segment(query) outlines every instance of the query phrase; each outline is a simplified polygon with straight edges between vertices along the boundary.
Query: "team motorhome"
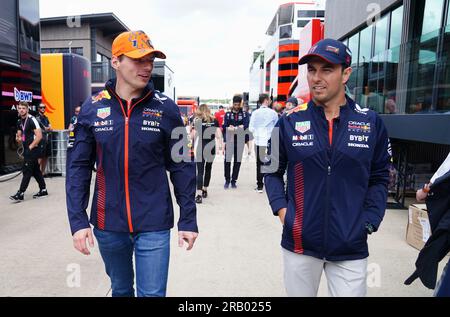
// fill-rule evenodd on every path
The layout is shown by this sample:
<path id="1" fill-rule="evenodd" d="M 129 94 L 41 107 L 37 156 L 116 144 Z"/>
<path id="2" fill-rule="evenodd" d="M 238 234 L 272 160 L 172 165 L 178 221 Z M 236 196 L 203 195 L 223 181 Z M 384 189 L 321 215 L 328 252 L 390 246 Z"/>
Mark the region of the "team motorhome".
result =
<path id="1" fill-rule="evenodd" d="M 297 77 L 299 68 L 298 66 L 299 52 L 304 44 L 299 40 L 301 32 L 313 19 L 318 19 L 319 23 L 324 21 L 325 15 L 325 0 L 310 0 L 303 2 L 293 2 L 281 5 L 278 9 L 266 33 L 271 37 L 268 44 L 263 51 L 254 53 L 253 64 L 250 71 L 250 104 L 255 104 L 258 98 L 260 93 L 267 93 L 274 99 L 284 104 L 293 89 L 292 85 Z M 318 37 L 315 33 L 312 37 Z M 321 35 L 323 38 L 323 29 Z"/>
<path id="2" fill-rule="evenodd" d="M 91 64 L 85 57 L 75 54 L 61 54 L 41 54 L 41 61 L 42 97 L 42 101 L 47 107 L 46 113 L 54 130 L 63 130 L 67 128 L 74 113 L 75 108 L 83 103 L 91 95 L 91 78 L 90 74 Z"/>
<path id="3" fill-rule="evenodd" d="M 18 115 L 15 105 L 21 101 L 27 101 L 31 106 L 31 112 L 36 111 L 41 99 L 40 56 L 40 35 L 39 12 L 39 1 L 31 0 L 2 0 L 0 14 L 0 140 L 0 175 L 19 169 L 21 163 L 17 154 L 17 146 L 15 142 L 16 123 L 18 119 Z"/>
<path id="4" fill-rule="evenodd" d="M 299 56 L 300 58 L 308 53 L 311 48 L 318 42 L 324 38 L 324 23 L 318 19 L 312 19 L 305 27 L 300 33 L 300 41 L 301 45 L 299 51 Z M 298 65 L 298 76 L 291 85 L 289 89 L 288 95 L 296 97 L 300 100 L 307 103 L 310 99 L 310 93 L 308 84 L 307 79 L 307 65 Z"/>
<path id="5" fill-rule="evenodd" d="M 189 117 L 193 114 L 199 105 L 200 103 L 200 97 L 196 96 L 179 96 L 177 99 L 177 105 L 179 106 L 181 114 Z"/>

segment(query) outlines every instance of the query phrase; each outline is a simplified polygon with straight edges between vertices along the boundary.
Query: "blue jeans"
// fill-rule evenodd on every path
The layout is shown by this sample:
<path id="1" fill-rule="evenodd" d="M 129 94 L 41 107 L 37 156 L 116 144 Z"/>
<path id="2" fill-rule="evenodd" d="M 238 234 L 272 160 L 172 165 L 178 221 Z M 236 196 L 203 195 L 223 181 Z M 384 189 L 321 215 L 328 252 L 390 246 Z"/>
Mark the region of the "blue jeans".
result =
<path id="1" fill-rule="evenodd" d="M 111 278 L 112 297 L 134 297 L 135 293 L 134 286 L 133 252 L 135 253 L 136 269 L 136 275 L 137 297 L 165 297 L 167 284 L 170 253 L 170 230 L 157 232 L 149 232 L 133 234 L 103 231 L 94 228 L 94 233 L 98 243 L 100 252 L 104 262 L 107 275 Z"/>
<path id="2" fill-rule="evenodd" d="M 439 282 L 438 283 L 434 296 L 439 297 L 450 297 L 450 259 L 443 271 Z"/>

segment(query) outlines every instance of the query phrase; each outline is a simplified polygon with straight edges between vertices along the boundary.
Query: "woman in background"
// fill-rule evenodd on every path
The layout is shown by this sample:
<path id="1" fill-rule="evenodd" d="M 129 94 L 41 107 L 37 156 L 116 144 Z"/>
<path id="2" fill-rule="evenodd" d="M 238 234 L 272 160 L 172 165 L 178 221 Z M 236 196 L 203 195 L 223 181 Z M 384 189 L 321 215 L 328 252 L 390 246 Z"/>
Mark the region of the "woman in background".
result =
<path id="1" fill-rule="evenodd" d="M 191 131 L 191 136 L 192 140 L 195 140 L 195 159 L 197 167 L 197 188 L 196 203 L 202 203 L 203 198 L 207 198 L 208 194 L 208 189 L 211 177 L 212 166 L 216 153 L 216 140 L 219 147 L 221 150 L 223 148 L 222 141 L 222 134 L 219 123 L 211 113 L 210 108 L 205 104 L 203 104 L 196 110 Z"/>

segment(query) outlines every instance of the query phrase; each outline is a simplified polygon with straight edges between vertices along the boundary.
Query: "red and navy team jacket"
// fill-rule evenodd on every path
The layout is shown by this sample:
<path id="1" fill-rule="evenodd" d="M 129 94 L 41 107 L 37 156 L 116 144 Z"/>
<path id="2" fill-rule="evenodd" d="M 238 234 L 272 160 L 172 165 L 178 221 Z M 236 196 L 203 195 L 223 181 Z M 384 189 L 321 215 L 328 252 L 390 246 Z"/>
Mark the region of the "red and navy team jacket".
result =
<path id="1" fill-rule="evenodd" d="M 269 173 L 265 175 L 266 190 L 273 213 L 277 215 L 280 208 L 287 208 L 281 246 L 289 251 L 331 261 L 357 260 L 368 257 L 367 233 L 366 224 L 372 224 L 377 231 L 385 213 L 388 190 L 389 166 L 391 159 L 391 150 L 387 131 L 380 117 L 374 112 L 367 109 L 362 109 L 348 97 L 346 106 L 341 107 L 339 118 L 328 122 L 323 109 L 312 102 L 299 106 L 280 118 L 273 132 L 269 147 L 270 157 L 265 167 Z M 287 190 L 282 178 L 287 168 Z M 276 166 L 272 171 L 270 165 Z"/>
<path id="2" fill-rule="evenodd" d="M 242 130 L 247 131 L 249 126 L 250 121 L 250 117 L 249 113 L 241 109 L 236 113 L 231 110 L 227 112 L 226 113 L 224 117 L 224 122 L 222 127 L 224 131 L 223 135 L 224 141 L 225 142 L 227 142 L 227 129 L 230 125 L 231 126 L 237 127 L 242 125 L 244 128 Z M 248 133 L 246 133 L 244 137 L 245 138 L 245 142 L 249 142 L 249 137 Z M 236 141 L 236 136 L 235 138 L 235 143 Z"/>
<path id="3" fill-rule="evenodd" d="M 66 197 L 68 213 L 72 234 L 81 229 L 90 227 L 86 210 L 88 206 L 92 168 L 96 161 L 97 173 L 91 211 L 90 223 L 100 230 L 135 233 L 160 231 L 172 229 L 174 222 L 173 207 L 167 174 L 168 170 L 180 211 L 178 231 L 198 232 L 196 217 L 195 192 L 196 186 L 195 163 L 184 158 L 180 163 L 171 156 L 172 148 L 177 155 L 183 155 L 183 150 L 177 151 L 178 143 L 188 141 L 184 134 L 175 139 L 170 138 L 174 128 L 184 127 L 178 106 L 169 98 L 154 90 L 151 81 L 140 98 L 128 102 L 122 99 L 115 93 L 115 81 L 109 81 L 106 85 L 106 89 L 86 101 L 82 106 L 74 132 L 73 144 L 68 150 L 66 185 Z"/>

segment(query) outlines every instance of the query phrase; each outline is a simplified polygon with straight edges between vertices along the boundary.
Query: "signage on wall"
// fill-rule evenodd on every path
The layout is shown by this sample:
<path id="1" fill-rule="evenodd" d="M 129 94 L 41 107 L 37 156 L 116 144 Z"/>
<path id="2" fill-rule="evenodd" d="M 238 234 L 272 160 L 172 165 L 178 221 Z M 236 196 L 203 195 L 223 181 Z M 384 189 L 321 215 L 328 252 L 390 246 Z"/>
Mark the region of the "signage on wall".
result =
<path id="1" fill-rule="evenodd" d="M 20 90 L 15 87 L 14 88 L 14 92 L 10 92 L 4 91 L 1 92 L 1 96 L 14 98 L 15 102 L 28 102 L 30 105 L 30 110 L 35 111 L 37 107 L 32 104 L 33 100 L 42 100 L 42 96 L 35 95 L 30 91 Z M 16 106 L 12 104 L 11 109 L 12 110 L 16 110 Z M 5 106 L 3 103 L 1 106 Z"/>
<path id="2" fill-rule="evenodd" d="M 31 103 L 33 99 L 33 93 L 29 91 L 24 91 L 18 90 L 15 86 L 14 91 L 14 98 L 16 102 L 26 102 Z"/>

